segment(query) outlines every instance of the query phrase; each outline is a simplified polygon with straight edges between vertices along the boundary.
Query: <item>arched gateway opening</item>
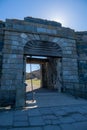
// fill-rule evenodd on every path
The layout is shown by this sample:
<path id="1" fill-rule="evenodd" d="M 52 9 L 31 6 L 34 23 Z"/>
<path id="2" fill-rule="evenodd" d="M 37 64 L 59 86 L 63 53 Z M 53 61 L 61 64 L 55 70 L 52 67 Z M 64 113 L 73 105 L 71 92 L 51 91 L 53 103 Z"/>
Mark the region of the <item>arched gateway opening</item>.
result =
<path id="1" fill-rule="evenodd" d="M 36 40 L 34 41 L 35 40 L 28 42 L 27 43 L 24 48 L 24 56 L 26 60 L 25 59 L 25 64 L 27 63 L 32 64 L 32 63 L 36 64 L 40 64 L 41 80 L 41 87 L 44 88 L 50 89 L 52 90 L 56 90 L 60 92 L 61 91 L 62 83 L 61 84 L 62 76 L 61 68 L 62 58 L 62 51 L 59 45 L 55 43 L 46 41 L 40 41 Z M 24 76 L 26 79 L 25 73 Z M 30 87 L 32 87 L 31 85 Z"/>

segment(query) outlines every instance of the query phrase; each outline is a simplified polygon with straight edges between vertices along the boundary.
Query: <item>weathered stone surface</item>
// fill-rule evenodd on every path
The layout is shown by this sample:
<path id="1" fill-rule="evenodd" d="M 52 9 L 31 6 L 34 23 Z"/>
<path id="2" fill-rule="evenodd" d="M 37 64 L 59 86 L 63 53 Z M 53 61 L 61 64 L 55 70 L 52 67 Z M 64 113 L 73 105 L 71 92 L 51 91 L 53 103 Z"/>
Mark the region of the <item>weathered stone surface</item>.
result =
<path id="1" fill-rule="evenodd" d="M 13 120 L 13 113 L 11 112 L 6 112 L 5 114 L 3 113 L 1 114 L 0 112 L 0 126 L 4 126 L 4 127 L 8 126 L 12 126 Z"/>
<path id="2" fill-rule="evenodd" d="M 60 23 L 53 21 L 44 20 L 40 19 L 39 18 L 35 19 L 31 17 L 25 17 L 24 20 L 28 22 L 31 22 L 41 24 L 54 26 L 56 27 L 57 26 L 58 27 L 59 26 L 60 28 L 61 24 Z"/>
<path id="3" fill-rule="evenodd" d="M 41 114 L 49 115 L 52 114 L 52 110 L 49 108 L 43 108 L 40 110 Z"/>
<path id="4" fill-rule="evenodd" d="M 85 32 L 76 32 L 77 42 L 77 47 L 79 58 L 78 62 L 79 74 L 79 78 L 80 86 L 81 92 L 82 90 L 84 94 L 81 94 L 80 92 L 80 96 L 84 98 L 85 97 L 86 99 L 87 95 L 86 93 L 87 87 L 86 86 L 87 82 L 86 78 L 87 80 L 87 57 L 86 59 L 87 55 L 87 44 L 86 46 L 87 40 L 87 31 L 83 31 Z"/>
<path id="5" fill-rule="evenodd" d="M 59 126 L 55 125 L 56 126 L 50 125 L 48 125 L 44 127 L 44 130 L 61 130 Z"/>
<path id="6" fill-rule="evenodd" d="M 65 129 L 70 130 L 76 129 L 75 128 L 73 124 L 72 124 L 63 124 L 60 126 L 62 130 L 67 130 Z"/>
<path id="7" fill-rule="evenodd" d="M 12 128 L 8 130 L 42 130 L 42 128 L 40 127 L 27 127 L 29 128 L 23 127 L 25 128 L 21 127 L 22 128 Z"/>
<path id="8" fill-rule="evenodd" d="M 84 130 L 86 130 L 87 128 L 87 122 L 79 122 L 81 123 L 77 123 L 73 124 L 75 129 Z"/>
<path id="9" fill-rule="evenodd" d="M 35 116 L 40 116 L 41 114 L 38 109 L 30 109 L 28 115 L 30 116 L 28 117 Z"/>
<path id="10" fill-rule="evenodd" d="M 29 120 L 30 126 L 43 126 L 44 124 L 44 119 L 43 121 L 42 117 L 38 116 L 34 117 L 36 116 L 32 117 L 30 117 Z"/>
<path id="11" fill-rule="evenodd" d="M 21 127 L 19 126 L 24 127 L 30 126 L 29 125 L 28 121 L 15 121 L 13 125 L 15 127 Z"/>
<path id="12" fill-rule="evenodd" d="M 25 74 L 26 56 L 34 55 L 39 56 L 46 56 L 48 60 L 48 62 L 44 62 L 42 66 L 42 82 L 43 86 L 45 86 L 51 89 L 57 89 L 60 93 L 63 87 L 64 91 L 78 96 L 87 98 L 87 93 L 86 95 L 87 87 L 87 47 L 86 43 L 87 39 L 87 32 L 73 32 L 75 31 L 69 28 L 62 27 L 60 23 L 52 21 L 45 20 L 32 18 L 33 17 L 25 17 L 24 20 L 10 19 L 8 19 L 4 22 L 0 22 L 0 93 L 4 94 L 1 92 L 7 90 L 9 94 L 10 93 L 9 91 L 14 91 L 16 97 L 12 96 L 12 101 L 15 101 L 15 103 L 17 107 L 26 105 L 25 104 L 25 89 L 24 85 L 25 79 Z M 35 112 L 38 116 L 39 112 Z M 7 99 L 8 100 L 9 95 L 8 93 Z M 2 96 L 2 97 L 6 99 L 6 97 Z M 0 100 L 2 99 L 0 95 Z M 5 32 L 3 29 L 4 26 Z M 46 112 L 48 112 L 47 109 Z"/>

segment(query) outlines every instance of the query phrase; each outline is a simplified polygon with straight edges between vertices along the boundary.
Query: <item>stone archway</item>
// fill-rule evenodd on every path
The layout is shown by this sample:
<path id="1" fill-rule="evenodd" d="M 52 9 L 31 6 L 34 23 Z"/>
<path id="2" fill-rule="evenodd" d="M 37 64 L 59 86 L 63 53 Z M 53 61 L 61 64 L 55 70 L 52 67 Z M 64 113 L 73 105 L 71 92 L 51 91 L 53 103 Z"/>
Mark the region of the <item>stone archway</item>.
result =
<path id="1" fill-rule="evenodd" d="M 51 53 L 51 57 L 56 57 L 54 56 L 59 57 L 57 56 L 62 57 L 62 63 L 61 68 L 62 72 L 60 72 L 62 76 L 62 80 L 61 83 L 62 83 L 64 88 L 68 87 L 70 85 L 70 81 L 72 86 L 72 84 L 77 84 L 78 80 L 78 72 L 76 70 L 77 61 L 76 57 L 77 57 L 76 51 L 76 47 L 75 40 L 72 39 L 62 38 L 57 37 L 48 35 L 38 34 L 28 34 L 28 35 L 24 33 L 20 34 L 21 41 L 23 48 L 23 66 L 25 66 L 24 55 L 28 55 L 26 54 L 33 55 L 35 52 L 36 50 L 37 54 L 34 54 L 34 55 L 35 55 L 39 56 L 42 51 L 41 51 L 35 48 L 33 48 L 35 44 L 35 46 L 40 46 L 38 47 L 42 49 L 41 50 L 43 50 L 42 47 L 43 46 L 44 48 L 47 47 L 43 45 L 45 43 L 46 45 L 47 43 L 49 48 L 51 44 L 55 51 L 55 52 L 52 51 L 52 47 L 50 50 L 48 49 L 49 52 L 48 57 L 50 57 L 49 53 L 50 55 Z M 26 86 L 22 85 L 22 88 L 20 93 L 20 89 L 17 88 L 18 95 L 16 92 L 16 106 L 20 106 L 21 104 L 22 103 L 22 106 L 24 106 L 25 102 L 25 98 L 21 95 L 25 95 L 24 87 Z M 58 83 L 61 87 L 60 82 L 53 82 L 55 81 L 59 81 L 59 76 L 58 78 L 55 74 L 53 77 L 52 72 L 48 75 L 51 75 L 52 76 L 54 80 L 52 81 L 56 89 L 56 86 L 58 86 Z M 55 59 L 53 62 L 52 60 L 53 64 L 55 61 L 58 66 L 56 67 L 60 66 L 61 63 L 59 62 L 60 60 L 58 62 L 58 64 Z M 22 84 L 24 83 L 24 78 L 23 79 Z M 50 85 L 51 84 L 51 80 L 49 80 Z M 20 100 L 22 100 L 23 101 L 20 104 Z M 32 49 L 34 50 L 32 53 L 31 50 Z M 53 69 L 49 67 L 51 71 Z M 54 70 L 54 71 L 59 69 L 58 68 Z M 72 72 L 72 68 L 73 70 L 75 73 Z M 42 55 L 44 56 L 44 51 Z M 24 75 L 24 71 L 23 69 L 23 73 Z M 58 72 L 59 71 L 55 72 L 58 73 Z M 25 77 L 23 76 L 22 74 L 22 77 Z M 35 43 L 36 40 L 36 45 Z M 47 52 L 46 50 L 46 52 L 45 55 Z M 51 78 L 50 76 L 49 79 Z M 56 52 L 56 56 L 55 54 Z M 40 45 L 41 43 L 41 46 Z M 75 83 L 72 83 L 73 82 Z M 60 89 L 59 90 L 60 92 Z"/>
<path id="2" fill-rule="evenodd" d="M 77 53 L 76 46 L 76 42 L 74 32 L 73 30 L 64 28 L 59 25 L 60 24 L 55 25 L 54 21 L 50 24 L 49 25 L 50 21 L 45 23 L 41 19 L 41 23 L 37 21 L 38 22 L 29 22 L 17 20 L 18 21 L 12 20 L 7 20 L 6 22 L 6 26 L 4 31 L 4 35 L 3 40 L 4 38 L 4 43 L 2 53 L 3 51 L 2 65 L 1 84 L 0 92 L 1 98 L 6 99 L 8 103 L 10 98 L 11 102 L 15 102 L 15 106 L 17 107 L 24 106 L 25 104 L 25 88 L 24 81 L 25 55 L 29 54 L 30 55 L 36 55 L 36 51 L 37 52 L 37 56 L 41 54 L 42 55 L 47 55 L 47 52 L 49 52 L 48 55 L 51 64 L 47 64 L 49 65 L 43 67 L 47 67 L 50 68 L 47 70 L 52 70 L 52 67 L 55 66 L 53 71 L 55 72 L 55 75 L 52 75 L 52 71 L 47 75 L 51 75 L 49 78 L 53 77 L 53 81 L 52 84 L 49 79 L 49 83 L 54 85 L 56 89 L 56 86 L 60 83 L 58 82 L 54 82 L 54 81 L 58 81 L 58 79 L 57 75 L 59 71 L 58 69 L 59 67 L 57 66 L 61 66 L 62 74 L 62 79 L 63 87 L 68 89 L 70 90 L 74 86 L 78 87 L 79 78 L 78 76 Z M 39 50 L 33 47 L 37 45 L 40 49 Z M 57 59 L 58 57 L 62 57 L 62 62 L 61 64 L 61 59 Z M 30 48 L 33 49 L 33 54 L 30 50 Z M 42 48 L 46 51 L 40 51 L 40 50 L 44 50 Z M 6 97 L 2 96 L 6 94 Z M 36 40 L 36 44 L 34 43 Z M 47 45 L 48 43 L 48 47 L 47 49 Z"/>
<path id="3" fill-rule="evenodd" d="M 25 46 L 24 47 L 24 55 L 33 55 L 38 56 L 39 54 L 39 56 L 54 57 L 62 57 L 62 52 L 61 47 L 57 44 L 52 42 L 46 41 L 37 40 L 33 40 L 28 42 L 27 42 Z"/>
<path id="4" fill-rule="evenodd" d="M 59 92 L 61 87 L 62 86 L 61 79 L 61 66 L 59 66 L 60 62 L 60 59 L 62 59 L 62 51 L 59 45 L 55 43 L 46 41 L 34 40 L 27 42 L 24 47 L 24 56 L 46 56 L 48 60 L 48 62 L 43 64 L 42 65 L 42 86 L 44 86 L 51 89 L 57 89 Z"/>

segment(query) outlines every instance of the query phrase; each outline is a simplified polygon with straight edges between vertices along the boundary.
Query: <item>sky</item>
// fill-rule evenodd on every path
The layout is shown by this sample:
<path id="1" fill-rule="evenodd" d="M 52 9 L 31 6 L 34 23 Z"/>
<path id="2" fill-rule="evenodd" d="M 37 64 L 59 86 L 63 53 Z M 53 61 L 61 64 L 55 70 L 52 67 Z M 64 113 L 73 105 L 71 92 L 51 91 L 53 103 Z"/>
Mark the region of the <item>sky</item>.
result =
<path id="1" fill-rule="evenodd" d="M 59 22 L 61 22 L 63 26 L 72 28 L 73 29 L 77 31 L 82 31 L 87 30 L 87 0 L 0 0 L 0 20 L 5 20 L 7 18 L 11 19 L 13 18 L 18 19 L 22 19 L 27 16 L 29 16 L 37 18 L 41 18 L 49 20 L 53 20 Z"/>
<path id="2" fill-rule="evenodd" d="M 26 64 L 26 72 L 29 73 L 35 70 L 39 70 L 40 69 L 40 65 L 38 64 L 31 64 L 31 71 L 30 68 L 30 64 Z"/>
<path id="3" fill-rule="evenodd" d="M 6 21 L 5 20 L 6 18 L 13 19 L 24 19 L 24 17 L 30 16 L 32 17 L 45 19 L 55 21 L 62 23 L 62 26 L 67 27 L 68 27 L 75 30 L 76 31 L 87 31 L 87 0 L 0 0 L 0 20 Z M 36 69 L 40 67 L 36 65 L 36 68 L 34 65 L 33 69 Z M 29 68 L 29 66 L 30 65 L 27 65 L 28 67 L 25 68 Z"/>

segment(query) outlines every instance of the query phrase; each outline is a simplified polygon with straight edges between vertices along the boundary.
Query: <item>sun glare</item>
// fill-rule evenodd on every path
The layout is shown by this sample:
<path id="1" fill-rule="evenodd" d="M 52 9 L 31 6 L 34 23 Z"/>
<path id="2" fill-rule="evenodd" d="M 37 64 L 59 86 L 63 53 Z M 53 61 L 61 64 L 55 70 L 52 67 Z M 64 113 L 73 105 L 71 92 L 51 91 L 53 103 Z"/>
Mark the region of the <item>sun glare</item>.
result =
<path id="1" fill-rule="evenodd" d="M 62 24 L 62 26 L 67 26 L 69 21 L 68 20 L 68 15 L 65 14 L 67 13 L 61 12 L 59 11 L 58 13 L 58 11 L 54 9 L 56 11 L 51 10 L 49 16 L 49 18 L 50 20 L 58 22 Z"/>
<path id="2" fill-rule="evenodd" d="M 68 25 L 67 24 L 67 22 L 65 18 L 59 17 L 55 17 L 51 20 L 57 21 L 55 22 L 59 22 L 64 26 Z"/>

